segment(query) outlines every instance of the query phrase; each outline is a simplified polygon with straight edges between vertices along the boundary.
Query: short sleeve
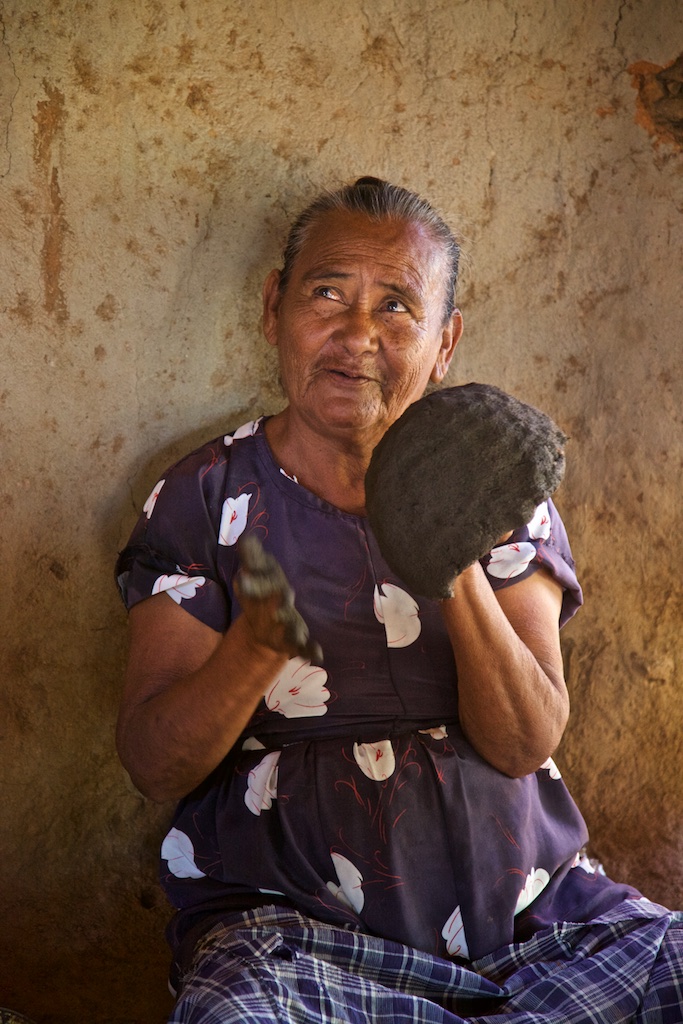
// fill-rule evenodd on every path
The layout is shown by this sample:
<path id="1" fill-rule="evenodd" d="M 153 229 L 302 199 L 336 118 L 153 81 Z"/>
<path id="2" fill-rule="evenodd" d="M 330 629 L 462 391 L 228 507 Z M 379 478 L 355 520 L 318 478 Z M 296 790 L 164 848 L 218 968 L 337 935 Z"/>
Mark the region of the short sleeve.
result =
<path id="1" fill-rule="evenodd" d="M 150 596 L 165 592 L 179 605 L 216 631 L 224 632 L 229 622 L 229 598 L 218 567 L 218 539 L 229 452 L 222 440 L 217 440 L 191 454 L 171 468 L 155 485 L 143 507 L 142 513 L 125 548 L 119 555 L 116 567 L 116 578 L 123 601 L 128 609 Z"/>
<path id="2" fill-rule="evenodd" d="M 494 590 L 499 590 L 527 578 L 542 567 L 557 581 L 564 591 L 560 625 L 564 625 L 578 610 L 583 602 L 582 592 L 576 575 L 574 562 L 564 524 L 552 500 L 549 499 L 538 506 L 530 522 L 525 526 L 515 531 L 505 544 L 497 545 L 482 559 L 481 563 Z"/>

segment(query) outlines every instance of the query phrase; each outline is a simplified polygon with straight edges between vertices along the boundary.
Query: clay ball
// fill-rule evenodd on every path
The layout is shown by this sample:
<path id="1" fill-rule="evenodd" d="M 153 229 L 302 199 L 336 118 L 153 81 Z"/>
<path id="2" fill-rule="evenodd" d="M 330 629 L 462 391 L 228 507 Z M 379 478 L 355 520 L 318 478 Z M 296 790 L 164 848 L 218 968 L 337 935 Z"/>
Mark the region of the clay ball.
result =
<path id="1" fill-rule="evenodd" d="M 529 523 L 537 506 L 556 490 L 564 474 L 566 436 L 546 414 L 491 385 L 472 383 L 433 392 L 411 405 L 389 429 L 374 450 L 365 480 L 367 515 L 383 556 L 394 573 L 416 593 L 434 599 L 449 598 L 455 577 L 489 551 L 508 532 Z"/>

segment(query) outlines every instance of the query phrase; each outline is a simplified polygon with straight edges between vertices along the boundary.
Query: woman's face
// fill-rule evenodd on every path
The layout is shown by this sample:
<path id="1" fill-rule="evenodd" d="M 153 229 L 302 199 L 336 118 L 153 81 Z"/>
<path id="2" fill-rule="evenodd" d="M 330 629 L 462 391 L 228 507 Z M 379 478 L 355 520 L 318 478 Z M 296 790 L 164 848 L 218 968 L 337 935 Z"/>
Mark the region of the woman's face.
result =
<path id="1" fill-rule="evenodd" d="M 278 290 L 279 272 L 273 270 L 264 287 L 264 329 L 269 342 L 278 347 L 282 380 L 291 413 L 321 434 L 362 433 L 375 443 L 393 421 L 423 393 L 429 380 L 440 381 L 445 374 L 462 329 L 459 312 L 445 327 L 443 321 L 447 275 L 443 250 L 422 226 L 402 221 L 373 222 L 361 214 L 336 211 L 325 214 L 311 230 L 296 260 L 284 293 Z"/>

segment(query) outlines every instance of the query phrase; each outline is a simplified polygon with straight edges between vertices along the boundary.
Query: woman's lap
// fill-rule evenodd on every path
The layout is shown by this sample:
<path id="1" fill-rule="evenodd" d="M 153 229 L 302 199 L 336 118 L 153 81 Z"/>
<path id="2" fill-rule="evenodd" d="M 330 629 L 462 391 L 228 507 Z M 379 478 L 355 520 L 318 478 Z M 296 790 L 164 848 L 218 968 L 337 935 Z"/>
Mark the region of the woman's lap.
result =
<path id="1" fill-rule="evenodd" d="M 244 925 L 214 928 L 199 945 L 193 969 L 188 973 L 169 1024 L 264 1024 L 275 1021 L 312 1024 L 408 1021 L 424 1024 L 460 1024 L 463 1020 L 480 1024 L 641 1024 L 682 1024 L 683 1008 L 683 913 L 674 914 L 645 901 L 629 901 L 586 924 L 559 924 L 522 943 L 511 945 L 478 961 L 472 969 L 381 939 L 324 925 L 285 909 L 268 908 L 244 915 Z"/>

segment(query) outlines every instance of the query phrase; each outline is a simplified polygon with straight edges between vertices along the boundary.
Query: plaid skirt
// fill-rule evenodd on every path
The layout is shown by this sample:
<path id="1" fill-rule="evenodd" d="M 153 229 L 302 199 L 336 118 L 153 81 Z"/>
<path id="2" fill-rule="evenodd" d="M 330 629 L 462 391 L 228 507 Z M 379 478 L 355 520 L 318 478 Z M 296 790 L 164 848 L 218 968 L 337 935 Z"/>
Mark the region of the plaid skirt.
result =
<path id="1" fill-rule="evenodd" d="M 525 942 L 513 944 L 466 966 L 356 931 L 325 925 L 287 909 L 271 907 L 244 913 L 239 923 L 214 927 L 198 945 L 193 964 L 185 978 L 169 1024 L 268 1024 L 273 1022 L 374 1024 L 406 1021 L 430 1024 L 541 1024 L 683 1024 L 683 913 L 674 913 L 645 900 L 629 900 L 586 924 L 558 923 Z"/>

